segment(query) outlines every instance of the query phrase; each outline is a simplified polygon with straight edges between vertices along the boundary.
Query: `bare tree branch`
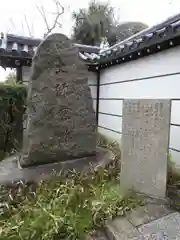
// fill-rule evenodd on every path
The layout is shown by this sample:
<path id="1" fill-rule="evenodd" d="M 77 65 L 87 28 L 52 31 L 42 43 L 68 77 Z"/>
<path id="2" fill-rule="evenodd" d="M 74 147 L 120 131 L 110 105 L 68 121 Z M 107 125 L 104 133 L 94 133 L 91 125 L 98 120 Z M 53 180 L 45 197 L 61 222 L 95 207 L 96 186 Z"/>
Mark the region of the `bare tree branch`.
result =
<path id="1" fill-rule="evenodd" d="M 60 2 L 59 1 L 61 0 L 52 0 L 55 6 L 55 12 L 49 13 L 54 17 L 53 21 L 48 21 L 48 15 L 43 5 L 44 4 L 38 5 L 36 5 L 36 7 L 43 20 L 44 24 L 45 24 L 46 32 L 44 35 L 45 36 L 51 33 L 57 26 L 61 27 L 60 18 L 61 16 L 64 12 L 64 8 Z M 29 37 L 33 37 L 34 35 L 34 21 L 29 23 L 27 16 L 28 15 L 24 15 L 23 19 L 21 22 L 21 27 L 24 34 L 25 34 L 25 29 L 28 33 Z M 16 31 L 17 27 L 12 18 L 10 18 L 9 21 L 10 23 L 8 27 L 8 32 L 12 31 Z"/>
<path id="2" fill-rule="evenodd" d="M 31 31 L 34 37 L 34 20 L 31 25 Z"/>
<path id="3" fill-rule="evenodd" d="M 29 25 L 29 23 L 25 14 L 24 17 L 25 22 L 28 32 L 29 36 L 32 37 L 33 35 L 31 31 L 32 30 Z"/>
<path id="4" fill-rule="evenodd" d="M 58 0 L 53 0 L 54 4 L 55 2 L 56 8 L 56 12 L 55 12 L 51 14 L 55 15 L 55 18 L 51 27 L 50 25 L 47 18 L 46 12 L 42 4 L 39 7 L 37 4 L 37 9 L 40 14 L 42 17 L 46 26 L 47 31 L 45 35 L 45 36 L 52 32 L 52 30 L 54 30 L 55 29 L 57 25 L 61 26 L 61 23 L 59 21 L 60 16 L 64 13 L 64 8 Z"/>
<path id="5" fill-rule="evenodd" d="M 50 29 L 47 19 L 46 13 L 44 8 L 43 5 L 38 6 L 37 4 L 37 9 L 40 14 L 42 17 L 46 26 L 48 32 Z"/>
<path id="6" fill-rule="evenodd" d="M 15 31 L 16 28 L 14 22 L 12 18 L 10 18 L 10 24 L 14 29 Z M 11 26 L 9 30 L 11 31 Z"/>
<path id="7" fill-rule="evenodd" d="M 24 24 L 22 20 L 21 23 L 23 33 L 25 33 Z"/>

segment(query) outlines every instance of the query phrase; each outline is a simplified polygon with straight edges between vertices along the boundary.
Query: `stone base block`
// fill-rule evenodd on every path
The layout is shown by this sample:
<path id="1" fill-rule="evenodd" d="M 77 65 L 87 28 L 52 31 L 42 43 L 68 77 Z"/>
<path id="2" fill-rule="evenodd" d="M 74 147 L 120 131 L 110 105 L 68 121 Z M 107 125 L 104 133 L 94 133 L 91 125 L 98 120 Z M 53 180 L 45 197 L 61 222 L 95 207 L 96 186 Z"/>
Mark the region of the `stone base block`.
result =
<path id="1" fill-rule="evenodd" d="M 107 166 L 113 159 L 114 157 L 112 153 L 105 149 L 99 148 L 98 147 L 96 155 L 91 157 L 86 157 L 69 161 L 63 162 L 53 163 L 41 165 L 33 167 L 25 168 L 19 168 L 18 165 L 13 169 L 10 170 L 5 168 L 7 167 L 5 166 L 6 158 L 4 161 L 4 173 L 0 175 L 0 184 L 10 184 L 13 182 L 21 181 L 32 182 L 38 182 L 38 181 L 47 179 L 55 173 L 65 172 L 65 173 L 69 170 L 86 171 L 92 167 L 102 166 L 103 167 Z M 17 156 L 13 158 L 17 159 Z"/>

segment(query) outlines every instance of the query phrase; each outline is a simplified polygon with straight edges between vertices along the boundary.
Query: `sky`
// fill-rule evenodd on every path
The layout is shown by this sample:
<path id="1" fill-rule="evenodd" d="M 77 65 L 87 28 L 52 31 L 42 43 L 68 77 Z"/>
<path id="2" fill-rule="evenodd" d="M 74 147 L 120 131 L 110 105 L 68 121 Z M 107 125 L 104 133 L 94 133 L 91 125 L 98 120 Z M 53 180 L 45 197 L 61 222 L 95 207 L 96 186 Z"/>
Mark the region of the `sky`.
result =
<path id="1" fill-rule="evenodd" d="M 46 13 L 49 25 L 53 22 L 55 16 L 52 14 L 56 12 L 56 9 L 53 0 L 15 0 L 6 0 L 1 4 L 0 25 L 0 32 L 9 33 L 26 36 L 30 36 L 41 38 L 46 30 L 44 22 L 42 18 L 37 9 L 37 6 L 43 5 Z M 140 21 L 147 24 L 148 26 L 152 26 L 159 23 L 169 17 L 175 14 L 180 13 L 180 0 L 109 0 L 108 2 L 111 6 L 115 8 L 116 16 L 119 22 L 132 21 Z M 60 19 L 62 26 L 58 31 L 70 36 L 73 22 L 71 16 L 73 11 L 83 7 L 84 8 L 88 7 L 89 0 L 59 0 L 64 8 L 64 13 Z M 0 81 L 4 81 L 5 78 L 9 71 L 5 71 L 0 67 Z M 27 24 L 30 29 L 30 34 L 28 29 Z"/>

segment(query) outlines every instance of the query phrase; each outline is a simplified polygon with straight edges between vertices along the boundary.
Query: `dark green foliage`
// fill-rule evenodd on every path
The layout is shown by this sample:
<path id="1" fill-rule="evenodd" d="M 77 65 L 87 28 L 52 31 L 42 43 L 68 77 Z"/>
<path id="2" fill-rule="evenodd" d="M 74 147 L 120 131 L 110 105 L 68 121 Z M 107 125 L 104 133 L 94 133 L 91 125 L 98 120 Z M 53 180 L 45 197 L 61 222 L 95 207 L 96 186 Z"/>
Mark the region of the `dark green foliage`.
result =
<path id="1" fill-rule="evenodd" d="M 94 45 L 99 46 L 103 37 L 107 37 L 108 41 L 110 44 L 114 44 L 116 41 L 116 36 L 114 35 L 113 28 L 116 24 L 114 18 L 114 12 L 113 8 L 106 3 L 95 2 L 94 0 L 89 3 L 88 9 L 81 9 L 77 12 L 73 12 L 73 19 L 75 23 L 73 30 L 73 39 L 77 42 L 88 45 Z"/>
<path id="2" fill-rule="evenodd" d="M 117 27 L 116 25 L 116 31 L 115 29 L 117 40 L 118 42 L 122 41 L 143 30 L 149 27 L 145 24 L 140 22 L 126 22 L 121 24 L 120 23 Z"/>
<path id="3" fill-rule="evenodd" d="M 92 0 L 89 4 L 87 9 L 82 8 L 76 12 L 74 12 L 72 17 L 74 21 L 73 34 L 73 40 L 78 43 L 95 46 L 100 46 L 102 39 L 106 37 L 110 46 L 111 46 L 118 42 L 122 41 L 127 38 L 148 27 L 146 24 L 139 22 L 128 22 L 120 24 L 114 17 L 118 15 L 117 11 L 107 3 L 103 3 L 98 1 Z"/>
<path id="4" fill-rule="evenodd" d="M 180 211 L 180 170 L 172 160 L 172 157 L 170 153 L 169 152 L 168 159 L 168 178 L 167 185 L 168 183 L 167 189 L 167 193 L 170 201 L 169 201 L 171 208 L 172 208 L 177 211 Z"/>
<path id="5" fill-rule="evenodd" d="M 172 161 L 172 157 L 170 153 L 168 155 L 168 180 L 167 184 L 170 186 L 174 185 L 178 185 L 176 184 L 180 185 L 180 170 L 176 167 L 174 162 Z"/>
<path id="6" fill-rule="evenodd" d="M 1 86 L 0 84 L 0 147 L 1 155 L 3 155 L 3 151 L 5 153 L 10 153 L 12 150 L 17 149 L 17 150 L 20 148 L 22 140 L 23 120 L 23 115 L 25 108 L 25 104 L 27 92 L 26 87 L 22 85 L 6 85 L 2 84 Z"/>

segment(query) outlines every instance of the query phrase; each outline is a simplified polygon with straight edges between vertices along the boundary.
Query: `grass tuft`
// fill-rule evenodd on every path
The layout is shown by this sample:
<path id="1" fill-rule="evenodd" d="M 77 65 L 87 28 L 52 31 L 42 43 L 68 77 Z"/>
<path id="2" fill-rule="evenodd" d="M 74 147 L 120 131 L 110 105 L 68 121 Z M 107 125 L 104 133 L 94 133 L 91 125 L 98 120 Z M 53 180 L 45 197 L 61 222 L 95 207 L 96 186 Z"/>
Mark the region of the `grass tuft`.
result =
<path id="1" fill-rule="evenodd" d="M 62 175 L 56 175 L 51 179 L 38 183 L 33 189 L 30 185 L 20 182 L 12 188 L 1 188 L 1 202 L 2 202 L 0 214 L 0 240 L 60 240 L 66 239 L 75 240 L 85 239 L 86 235 L 96 229 L 103 228 L 106 221 L 111 219 L 118 215 L 123 215 L 128 211 L 141 203 L 135 196 L 125 196 L 119 186 L 120 152 L 118 144 L 109 142 L 104 138 L 98 137 L 98 145 L 112 150 L 115 155 L 115 160 L 105 169 L 99 167 L 95 169 L 92 168 L 89 172 L 80 173 L 75 171 L 71 172 L 68 178 Z"/>
<path id="2" fill-rule="evenodd" d="M 172 160 L 172 157 L 170 153 L 169 152 L 168 159 L 168 185 L 172 186 L 173 185 L 179 185 L 180 187 L 180 173 L 179 169 L 176 168 L 175 164 Z"/>

